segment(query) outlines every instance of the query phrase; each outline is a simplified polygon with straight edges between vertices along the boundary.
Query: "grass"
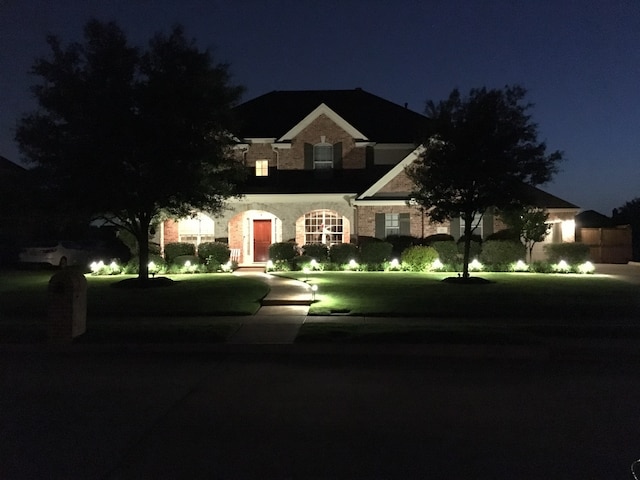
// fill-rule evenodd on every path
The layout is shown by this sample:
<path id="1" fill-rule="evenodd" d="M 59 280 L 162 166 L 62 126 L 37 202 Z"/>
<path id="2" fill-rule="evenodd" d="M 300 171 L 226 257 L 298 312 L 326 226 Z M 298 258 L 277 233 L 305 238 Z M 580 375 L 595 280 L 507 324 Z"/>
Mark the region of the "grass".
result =
<path id="1" fill-rule="evenodd" d="M 78 343 L 115 343 L 125 341 L 131 343 L 171 343 L 222 342 L 241 324 L 232 317 L 243 315 L 253 315 L 260 307 L 260 300 L 268 293 L 268 287 L 262 282 L 253 279 L 223 274 L 196 274 L 192 275 L 170 275 L 174 282 L 171 286 L 146 289 L 113 288 L 114 284 L 132 276 L 87 277 L 87 333 L 77 339 Z M 0 343 L 30 343 L 46 341 L 47 336 L 48 281 L 56 270 L 13 270 L 0 272 Z"/>
<path id="2" fill-rule="evenodd" d="M 559 274 L 551 275 L 516 273 L 484 273 L 480 276 L 493 281 L 489 284 L 473 285 L 455 285 L 442 282 L 443 278 L 452 275 L 445 273 L 370 272 L 313 272 L 309 274 L 291 272 L 286 275 L 318 285 L 316 301 L 310 308 L 310 315 L 330 315 L 338 313 L 353 315 L 376 316 L 480 319 L 487 318 L 529 322 L 540 319 L 580 323 L 587 319 L 619 319 L 640 318 L 640 297 L 637 286 L 607 276 Z"/>
<path id="3" fill-rule="evenodd" d="M 440 281 L 451 274 L 441 273 L 373 272 L 289 272 L 281 275 L 306 281 L 319 287 L 315 302 L 310 308 L 310 316 L 296 340 L 301 343 L 326 341 L 347 343 L 388 342 L 413 343 L 496 343 L 525 344 L 536 343 L 542 338 L 555 336 L 589 338 L 640 338 L 640 297 L 637 286 L 611 277 L 599 275 L 550 275 L 506 273 L 482 273 L 492 283 L 481 285 L 453 285 Z M 76 340 L 80 343 L 156 342 L 168 343 L 223 342 L 241 323 L 232 316 L 255 314 L 269 287 L 255 279 L 224 274 L 169 275 L 174 281 L 173 286 L 148 289 L 112 288 L 126 276 L 87 277 L 87 333 Z M 47 289 L 52 270 L 0 271 L 0 343 L 38 342 L 46 340 Z M 393 317 L 392 321 L 377 319 L 358 323 L 313 321 L 314 316 L 354 315 L 369 317 Z"/>

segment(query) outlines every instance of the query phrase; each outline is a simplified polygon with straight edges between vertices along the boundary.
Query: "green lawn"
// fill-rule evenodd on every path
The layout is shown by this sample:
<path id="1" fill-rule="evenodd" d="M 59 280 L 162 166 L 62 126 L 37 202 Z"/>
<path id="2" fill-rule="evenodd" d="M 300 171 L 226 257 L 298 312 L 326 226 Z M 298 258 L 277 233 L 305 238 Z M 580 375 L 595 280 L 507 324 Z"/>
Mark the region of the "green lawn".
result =
<path id="1" fill-rule="evenodd" d="M 571 275 L 559 274 L 551 275 L 520 273 L 483 273 L 478 275 L 494 283 L 463 285 L 445 283 L 440 280 L 452 274 L 444 273 L 368 272 L 313 272 L 309 274 L 291 272 L 286 275 L 318 285 L 316 301 L 310 308 L 310 315 L 346 314 L 350 315 L 480 319 L 486 318 L 528 322 L 546 319 L 567 322 L 581 322 L 587 319 L 640 319 L 640 296 L 638 286 L 606 276 L 598 275 Z"/>

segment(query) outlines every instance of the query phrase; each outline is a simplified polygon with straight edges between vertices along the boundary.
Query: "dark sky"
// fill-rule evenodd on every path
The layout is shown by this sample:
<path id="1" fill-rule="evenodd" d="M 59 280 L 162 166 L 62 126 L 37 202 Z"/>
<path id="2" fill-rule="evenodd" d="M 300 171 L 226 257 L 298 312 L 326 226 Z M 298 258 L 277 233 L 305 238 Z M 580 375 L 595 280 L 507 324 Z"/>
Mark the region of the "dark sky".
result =
<path id="1" fill-rule="evenodd" d="M 133 44 L 144 44 L 154 33 L 180 22 L 201 48 L 212 47 L 216 60 L 230 62 L 235 82 L 247 86 L 244 101 L 273 90 L 361 88 L 422 113 L 426 100 L 443 100 L 455 86 L 465 92 L 474 87 L 498 88 L 517 82 L 528 89 L 528 99 L 536 105 L 531 112 L 549 149 L 565 151 L 563 171 L 544 189 L 584 208 L 611 214 L 611 210 L 640 195 L 640 0 L 464 0 L 387 0 L 263 1 L 37 0 L 0 0 L 0 154 L 19 163 L 19 152 L 13 141 L 16 119 L 35 107 L 28 88 L 37 81 L 27 73 L 35 58 L 48 53 L 44 35 L 54 32 L 66 42 L 80 39 L 87 19 L 114 20 L 125 30 Z"/>

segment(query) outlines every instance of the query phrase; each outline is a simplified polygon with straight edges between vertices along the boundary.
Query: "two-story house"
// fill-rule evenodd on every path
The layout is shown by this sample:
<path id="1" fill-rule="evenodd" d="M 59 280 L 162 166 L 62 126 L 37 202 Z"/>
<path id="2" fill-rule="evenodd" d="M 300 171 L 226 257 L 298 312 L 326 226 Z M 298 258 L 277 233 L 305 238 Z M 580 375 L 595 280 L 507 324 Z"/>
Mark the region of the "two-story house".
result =
<path id="1" fill-rule="evenodd" d="M 432 224 L 426 211 L 419 206 L 410 204 L 411 183 L 403 169 L 419 157 L 419 142 L 426 129 L 427 117 L 358 88 L 353 90 L 275 91 L 258 97 L 236 107 L 234 113 L 238 122 L 236 156 L 250 171 L 250 177 L 244 186 L 242 199 L 229 199 L 226 211 L 214 217 L 202 211 L 197 217 L 163 223 L 160 233 L 161 244 L 179 241 L 196 243 L 226 239 L 235 259 L 243 265 L 268 261 L 268 247 L 275 242 L 294 241 L 299 245 L 322 242 L 328 245 L 355 241 L 360 236 L 383 238 L 389 235 L 410 235 L 421 238 L 441 232 L 458 238 L 463 227 L 459 219 L 440 224 Z M 575 205 L 536 189 L 532 189 L 532 202 L 549 210 L 551 219 L 557 226 L 551 241 L 575 241 L 571 222 L 578 210 Z M 489 211 L 476 233 L 485 237 L 501 227 Z"/>

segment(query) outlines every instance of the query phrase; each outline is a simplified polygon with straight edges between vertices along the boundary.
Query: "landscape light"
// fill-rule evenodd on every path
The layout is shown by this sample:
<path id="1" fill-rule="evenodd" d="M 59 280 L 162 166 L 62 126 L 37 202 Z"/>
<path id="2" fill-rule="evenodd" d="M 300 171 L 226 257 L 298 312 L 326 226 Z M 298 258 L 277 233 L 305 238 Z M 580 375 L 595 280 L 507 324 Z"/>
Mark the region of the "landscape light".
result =
<path id="1" fill-rule="evenodd" d="M 190 260 L 186 260 L 184 264 L 184 266 L 188 269 L 190 266 L 191 268 L 191 262 Z"/>
<path id="2" fill-rule="evenodd" d="M 311 285 L 312 299 L 312 301 L 315 301 L 316 297 L 316 293 L 318 289 L 318 286 L 314 284 L 315 285 Z"/>
<path id="3" fill-rule="evenodd" d="M 568 264 L 565 260 L 559 260 L 561 261 L 557 264 L 553 266 L 554 270 L 561 272 L 567 272 L 571 269 L 570 268 Z"/>
<path id="4" fill-rule="evenodd" d="M 354 269 L 356 269 L 358 267 L 358 263 L 353 259 L 352 258 L 349 262 L 349 268 Z"/>
<path id="5" fill-rule="evenodd" d="M 318 264 L 316 260 L 317 259 L 312 259 L 310 262 L 310 264 L 313 270 L 314 269 L 316 268 Z"/>
<path id="6" fill-rule="evenodd" d="M 268 260 L 266 265 L 268 270 L 272 270 L 274 268 L 274 264 L 272 260 Z M 229 261 L 228 263 L 230 267 L 231 262 Z"/>
<path id="7" fill-rule="evenodd" d="M 432 269 L 437 270 L 439 270 L 443 268 L 444 266 L 442 262 L 441 262 L 439 258 L 435 259 L 432 264 Z"/>
<path id="8" fill-rule="evenodd" d="M 515 263 L 514 268 L 514 270 L 517 271 L 526 271 L 528 270 L 528 266 L 523 260 L 519 260 Z"/>
<path id="9" fill-rule="evenodd" d="M 391 260 L 390 265 L 391 268 L 398 268 L 399 266 L 399 262 L 397 258 L 395 258 Z"/>
<path id="10" fill-rule="evenodd" d="M 469 265 L 469 269 L 472 271 L 479 271 L 483 269 L 483 265 L 476 259 L 474 258 L 472 262 Z"/>
<path id="11" fill-rule="evenodd" d="M 595 270 L 595 266 L 590 262 L 588 261 L 578 266 L 578 271 L 581 273 L 586 274 L 593 273 Z"/>

